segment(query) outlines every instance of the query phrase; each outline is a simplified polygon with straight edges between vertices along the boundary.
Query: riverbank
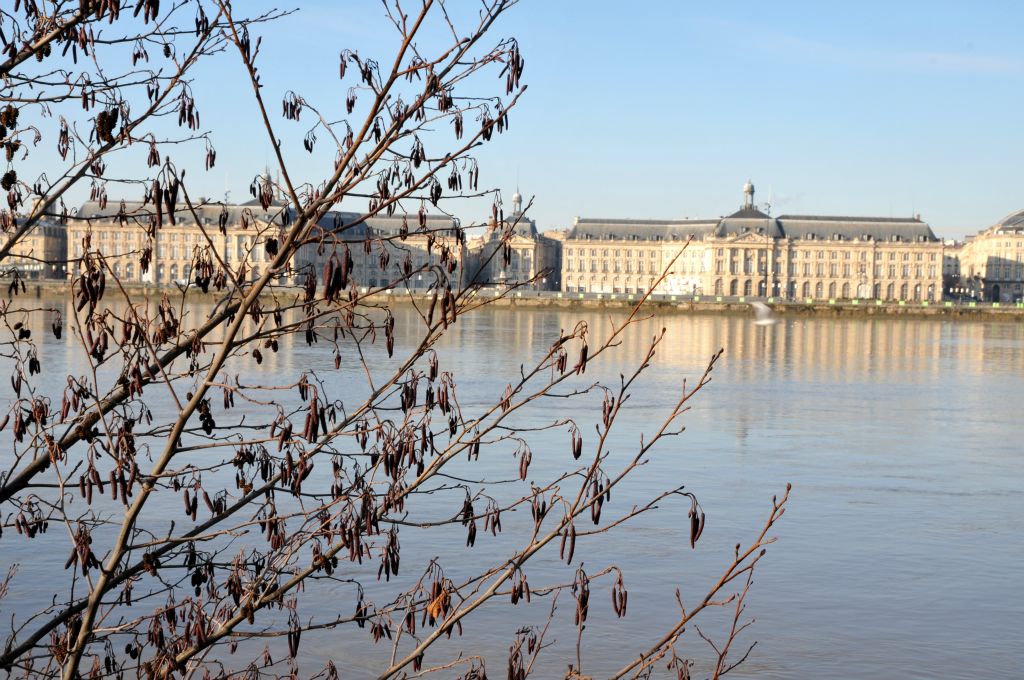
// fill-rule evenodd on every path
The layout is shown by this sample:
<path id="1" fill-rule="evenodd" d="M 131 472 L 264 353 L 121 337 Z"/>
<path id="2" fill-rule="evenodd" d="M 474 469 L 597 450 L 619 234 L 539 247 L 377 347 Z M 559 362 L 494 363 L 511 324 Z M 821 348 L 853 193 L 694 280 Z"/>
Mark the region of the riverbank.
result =
<path id="1" fill-rule="evenodd" d="M 965 320 L 1001 320 L 1024 322 L 1024 303 L 1001 303 L 944 301 L 940 302 L 814 299 L 787 300 L 774 298 L 656 294 L 644 301 L 644 308 L 663 313 L 710 314 L 749 314 L 751 302 L 762 301 L 780 315 L 841 317 L 860 316 L 905 316 Z M 626 310 L 635 305 L 641 296 L 633 294 L 577 293 L 550 291 L 513 291 L 502 297 L 493 289 L 482 289 L 474 294 L 484 298 L 493 297 L 492 305 L 501 308 L 548 308 Z M 429 300 L 430 295 L 422 292 L 395 289 L 390 291 L 365 295 L 365 301 L 378 304 L 400 305 Z M 26 295 L 38 297 L 63 297 L 71 294 L 69 281 L 26 281 Z M 128 284 L 123 287 L 130 297 L 141 299 L 158 299 L 165 294 L 179 294 L 182 290 L 175 286 L 163 287 L 150 285 Z M 265 295 L 282 300 L 292 300 L 302 292 L 297 286 L 275 286 Z M 191 299 L 214 300 L 220 296 L 215 292 L 204 293 L 194 286 L 187 291 Z M 108 294 L 120 294 L 120 290 L 108 289 Z"/>

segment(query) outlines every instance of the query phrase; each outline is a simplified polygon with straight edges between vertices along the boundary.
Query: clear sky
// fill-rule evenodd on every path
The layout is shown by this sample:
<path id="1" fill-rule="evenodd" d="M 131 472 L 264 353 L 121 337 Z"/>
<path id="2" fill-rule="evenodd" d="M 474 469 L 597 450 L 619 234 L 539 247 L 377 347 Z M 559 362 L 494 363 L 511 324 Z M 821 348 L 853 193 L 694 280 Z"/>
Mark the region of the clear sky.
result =
<path id="1" fill-rule="evenodd" d="M 975 231 L 1024 206 L 1021 187 L 1024 108 L 1024 2 L 920 0 L 837 2 L 785 1 L 598 1 L 524 0 L 507 17 L 494 36 L 516 35 L 523 49 L 529 91 L 512 121 L 512 131 L 482 151 L 481 183 L 535 197 L 533 216 L 542 230 L 569 227 L 573 216 L 657 218 L 712 217 L 735 211 L 748 176 L 756 184 L 758 203 L 772 198 L 774 213 L 921 216 L 942 236 L 955 237 Z M 348 46 L 367 56 L 384 57 L 394 46 L 394 34 L 376 0 L 318 0 L 299 3 L 300 10 L 267 33 L 263 69 L 271 102 L 290 87 L 313 100 L 340 102 L 345 94 L 336 77 L 338 51 Z M 203 109 L 203 124 L 216 132 L 218 167 L 205 178 L 192 177 L 218 196 L 229 188 L 234 199 L 248 199 L 249 167 L 269 161 L 268 144 L 253 137 L 242 113 L 248 92 L 227 86 L 238 63 L 224 58 L 195 84 L 199 95 L 219 100 Z M 473 0 L 448 0 L 451 6 L 477 7 Z M 255 8 L 267 3 L 247 0 L 235 7 Z M 231 167 L 248 167 L 241 177 Z M 301 163 L 301 147 L 291 155 Z"/>

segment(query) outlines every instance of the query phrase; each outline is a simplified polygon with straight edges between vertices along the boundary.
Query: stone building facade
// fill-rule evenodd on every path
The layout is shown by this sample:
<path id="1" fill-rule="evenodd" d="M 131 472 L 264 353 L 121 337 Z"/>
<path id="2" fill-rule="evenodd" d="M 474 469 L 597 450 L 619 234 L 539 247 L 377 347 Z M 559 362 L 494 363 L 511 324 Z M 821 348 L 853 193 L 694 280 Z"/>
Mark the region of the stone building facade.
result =
<path id="1" fill-rule="evenodd" d="M 243 272 L 247 281 L 258 278 L 272 259 L 267 247 L 268 239 L 281 239 L 292 214 L 281 210 L 283 203 L 277 202 L 266 212 L 256 200 L 240 205 L 208 203 L 196 209 L 201 227 L 189 212 L 179 210 L 173 223 L 166 216 L 154 239 L 149 234 L 151 221 L 155 218 L 153 206 L 138 202 L 110 203 L 102 210 L 96 202 L 85 203 L 68 221 L 66 251 L 71 277 L 77 273 L 88 238 L 89 249 L 101 251 L 113 272 L 126 283 L 183 284 L 191 279 L 198 258 L 207 257 L 224 262 L 234 272 Z M 311 271 L 321 278 L 324 265 L 334 252 L 341 256 L 347 248 L 353 263 L 351 277 L 358 287 L 385 288 L 401 285 L 414 289 L 427 287 L 434 278 L 429 271 L 446 260 L 455 263 L 450 277 L 460 282 L 465 249 L 457 240 L 454 220 L 448 216 L 425 215 L 421 224 L 419 215 L 368 218 L 364 221 L 359 213 L 331 211 L 311 231 L 309 242 L 300 247 L 281 276 L 281 282 L 295 282 L 300 274 Z M 147 272 L 141 271 L 140 260 L 144 250 L 149 249 L 151 259 Z"/>
<path id="2" fill-rule="evenodd" d="M 999 302 L 1020 301 L 1024 295 L 1024 209 L 1010 215 L 966 241 L 960 250 L 959 277 L 962 286 L 984 301 Z"/>
<path id="3" fill-rule="evenodd" d="M 559 241 L 539 233 L 535 222 L 522 213 L 522 196 L 517 191 L 512 198 L 512 213 L 499 224 L 491 219 L 483 237 L 475 242 L 469 253 L 470 280 L 477 283 L 502 287 L 530 281 L 529 288 L 536 290 L 560 290 L 562 267 L 561 263 L 562 247 Z M 506 236 L 510 236 L 507 241 L 509 255 L 507 263 L 501 250 Z"/>
<path id="4" fill-rule="evenodd" d="M 148 283 L 164 285 L 189 281 L 198 258 L 207 257 L 222 261 L 234 272 L 244 272 L 246 279 L 256 279 L 271 260 L 266 244 L 268 239 L 280 238 L 283 227 L 279 208 L 264 211 L 257 201 L 236 205 L 217 203 L 203 203 L 195 209 L 202 226 L 197 224 L 192 214 L 180 205 L 173 221 L 165 214 L 159 228 L 151 228 L 156 217 L 154 205 L 137 202 L 109 202 L 103 209 L 97 202 L 86 202 L 67 222 L 66 256 L 68 263 L 68 276 L 73 277 L 78 273 L 86 247 L 102 253 L 113 273 L 125 283 Z M 141 258 L 148 249 L 151 260 L 146 271 L 142 271 Z"/>
<path id="5" fill-rule="evenodd" d="M 454 289 L 463 281 L 466 250 L 457 221 L 450 216 L 433 214 L 381 215 L 364 219 L 358 212 L 332 212 L 327 215 L 313 231 L 310 244 L 304 245 L 296 256 L 295 269 L 301 272 L 310 267 L 322 278 L 323 266 L 333 253 L 341 257 L 347 248 L 353 264 L 352 276 L 357 285 L 371 290 L 395 288 L 424 291 L 435 282 L 446 277 Z"/>
<path id="6" fill-rule="evenodd" d="M 0 267 L 4 271 L 16 270 L 21 277 L 32 279 L 57 279 L 64 278 L 65 268 L 67 233 L 66 225 L 56 220 L 42 219 L 12 247 L 11 251 Z"/>
<path id="7" fill-rule="evenodd" d="M 742 209 L 721 219 L 664 221 L 577 219 L 564 245 L 562 278 L 564 291 L 639 294 L 652 290 L 661 294 L 778 297 L 789 299 L 841 300 L 858 299 L 937 301 L 942 296 L 943 244 L 921 219 L 784 215 L 775 218 L 755 208 L 753 184 L 745 185 Z M 660 274 L 668 269 L 668 275 L 655 287 Z"/>

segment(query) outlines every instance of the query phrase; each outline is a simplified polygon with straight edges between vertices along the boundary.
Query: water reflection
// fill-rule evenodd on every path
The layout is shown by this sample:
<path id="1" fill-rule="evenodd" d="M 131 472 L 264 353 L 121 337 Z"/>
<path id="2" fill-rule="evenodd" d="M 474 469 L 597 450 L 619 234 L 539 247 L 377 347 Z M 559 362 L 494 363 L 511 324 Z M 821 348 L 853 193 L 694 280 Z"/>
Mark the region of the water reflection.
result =
<path id="1" fill-rule="evenodd" d="M 612 621 L 606 586 L 601 587 L 587 633 L 588 670 L 598 675 L 618 667 L 655 631 L 671 625 L 677 613 L 670 597 L 678 586 L 686 602 L 701 595 L 737 541 L 747 539 L 765 514 L 767 500 L 790 480 L 797 486 L 793 506 L 777 533 L 783 538 L 764 564 L 749 604 L 758 646 L 743 674 L 758 678 L 937 677 L 1011 677 L 1018 669 L 1016 628 L 1024 597 L 1011 581 L 1024 557 L 1024 520 L 1020 496 L 1024 475 L 1018 402 L 1024 390 L 1024 326 L 1008 323 L 960 323 L 922 319 L 784 317 L 777 326 L 760 327 L 744 316 L 674 315 L 644 321 L 578 382 L 610 381 L 633 367 L 662 326 L 667 336 L 609 444 L 617 456 L 627 456 L 657 421 L 686 378 L 696 379 L 715 350 L 726 349 L 713 381 L 685 418 L 686 434 L 661 446 L 654 461 L 625 487 L 612 506 L 621 511 L 665 486 L 682 484 L 699 494 L 709 514 L 708 530 L 697 550 L 690 550 L 678 507 L 642 518 L 625 531 L 584 541 L 578 551 L 590 570 L 615 562 L 623 568 L 630 591 L 630 616 L 619 624 Z M 438 346 L 442 368 L 454 371 L 462 405 L 470 410 L 495 402 L 511 376 L 543 354 L 560 332 L 586 320 L 594 342 L 608 335 L 623 315 L 576 310 L 484 310 L 460 320 Z M 480 540 L 475 554 L 465 551 L 463 530 L 402 533 L 404 562 L 410 566 L 442 554 L 454 573 L 469 573 L 479 558 L 510 553 L 522 516 L 505 518 L 506 535 Z M 255 382 L 291 382 L 299 371 L 333 368 L 330 343 L 307 344 L 289 337 L 278 353 L 265 352 L 262 366 L 245 356 L 232 360 L 226 371 Z M 478 624 L 444 649 L 471 647 L 487 654 L 491 675 L 498 675 L 515 628 L 525 623 L 542 623 L 549 603 L 542 601 L 515 609 L 485 610 Z M 303 640 L 311 675 L 320 658 L 332 657 L 354 677 L 363 677 L 387 651 L 326 632 Z M 33 317 L 32 330 L 54 372 L 86 369 L 72 361 L 72 333 L 54 341 L 47 319 Z M 574 651 L 569 601 L 562 603 L 544 677 L 559 677 Z M 43 592 L 32 589 L 31 579 L 63 578 L 58 567 L 25 572 L 0 612 L 8 620 L 12 608 L 38 608 Z M 532 436 L 536 475 L 566 467 L 564 433 Z M 598 409 L 564 411 L 566 402 L 547 402 L 519 416 L 518 423 L 541 423 L 572 415 L 589 434 Z M 402 356 L 419 338 L 420 321 L 414 309 L 397 307 L 396 354 Z M 529 568 L 535 583 L 572 578 L 569 568 L 547 557 Z M 330 589 L 315 617 L 350 610 L 354 593 L 339 587 Z M 503 451 L 483 456 L 484 472 L 494 478 L 514 476 L 515 461 Z M 25 544 L 4 537 L 4 559 L 32 563 Z M 356 363 L 347 354 L 333 384 L 343 398 Z M 702 643 L 690 639 L 679 652 L 707 658 Z M 389 364 L 380 349 L 370 353 L 372 369 L 385 372 Z M 55 301 L 66 320 L 75 317 L 69 300 Z M 188 312 L 200 321 L 211 309 L 199 305 Z M 63 383 L 57 380 L 46 388 L 56 400 Z M 11 443 L 6 431 L 0 439 L 6 457 Z M 170 413 L 170 402 L 151 404 Z"/>

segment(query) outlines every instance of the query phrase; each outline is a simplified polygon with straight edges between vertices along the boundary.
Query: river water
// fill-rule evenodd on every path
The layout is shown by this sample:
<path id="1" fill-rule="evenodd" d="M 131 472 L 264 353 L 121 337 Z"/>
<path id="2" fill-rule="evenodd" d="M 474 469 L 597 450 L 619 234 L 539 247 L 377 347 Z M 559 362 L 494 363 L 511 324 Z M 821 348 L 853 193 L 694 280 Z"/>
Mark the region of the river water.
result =
<path id="1" fill-rule="evenodd" d="M 629 594 L 629 615 L 618 623 L 610 611 L 609 581 L 595 581 L 591 618 L 583 640 L 584 671 L 599 677 L 625 664 L 677 619 L 676 588 L 686 604 L 696 600 L 729 560 L 734 543 L 751 539 L 766 518 L 773 495 L 794 484 L 790 508 L 772 533 L 779 538 L 757 571 L 746 614 L 757 620 L 737 644 L 759 643 L 735 676 L 766 678 L 1019 678 L 1024 660 L 1024 590 L 1019 583 L 1024 551 L 1024 435 L 1019 402 L 1024 394 L 1024 324 L 877 318 L 783 318 L 777 326 L 757 326 L 744 316 L 670 315 L 642 323 L 605 359 L 589 366 L 585 379 L 611 382 L 639 361 L 653 332 L 664 325 L 667 339 L 636 388 L 610 443 L 617 455 L 626 455 L 663 418 L 686 378 L 696 381 L 713 352 L 726 350 L 709 384 L 683 419 L 687 431 L 658 445 L 652 463 L 641 469 L 615 497 L 605 513 L 624 512 L 656 491 L 684 484 L 698 496 L 709 520 L 696 550 L 689 547 L 683 502 L 673 502 L 607 535 L 580 542 L 576 557 L 593 573 L 612 563 L 622 568 Z M 494 402 L 522 363 L 537 359 L 564 328 L 586 319 L 596 341 L 623 317 L 617 312 L 494 309 L 476 312 L 457 323 L 438 346 L 442 368 L 454 371 L 464 410 Z M 438 663 L 462 648 L 485 655 L 490 677 L 503 677 L 507 649 L 518 626 L 543 625 L 551 599 L 536 596 L 528 606 L 484 608 L 465 632 L 426 659 Z M 480 536 L 474 553 L 464 550 L 465 531 L 402 530 L 403 570 L 438 554 L 455 574 L 515 546 L 515 529 L 527 525 L 512 515 L 500 537 Z M 331 657 L 347 677 L 368 677 L 388 652 L 340 631 L 304 636 L 302 676 L 312 675 L 324 659 Z M 576 656 L 571 601 L 567 592 L 561 597 L 538 677 L 560 677 Z M 302 369 L 328 369 L 333 357 L 325 347 L 296 345 L 260 367 L 248 363 L 245 371 L 293 375 Z M 557 417 L 578 417 L 591 443 L 600 400 L 588 396 L 577 402 L 554 400 L 516 420 L 527 427 Z M 565 433 L 536 433 L 529 437 L 534 457 L 531 475 L 538 479 L 571 466 Z M 556 552 L 527 569 L 534 590 L 546 583 L 571 580 L 574 569 L 559 563 Z M 303 613 L 321 620 L 353 608 L 352 593 L 339 586 Z M 514 476 L 515 462 L 507 451 L 484 451 L 477 475 L 494 478 Z M 41 594 L 23 577 L 0 608 L 4 620 Z M 412 311 L 399 307 L 396 355 L 409 348 L 415 336 Z M 15 560 L 30 567 L 32 545 L 4 538 L 1 567 Z M 678 647 L 680 654 L 707 660 L 709 648 L 690 630 Z M 711 615 L 704 632 L 720 634 L 725 612 Z M 50 343 L 43 353 L 58 360 L 67 345 Z"/>

